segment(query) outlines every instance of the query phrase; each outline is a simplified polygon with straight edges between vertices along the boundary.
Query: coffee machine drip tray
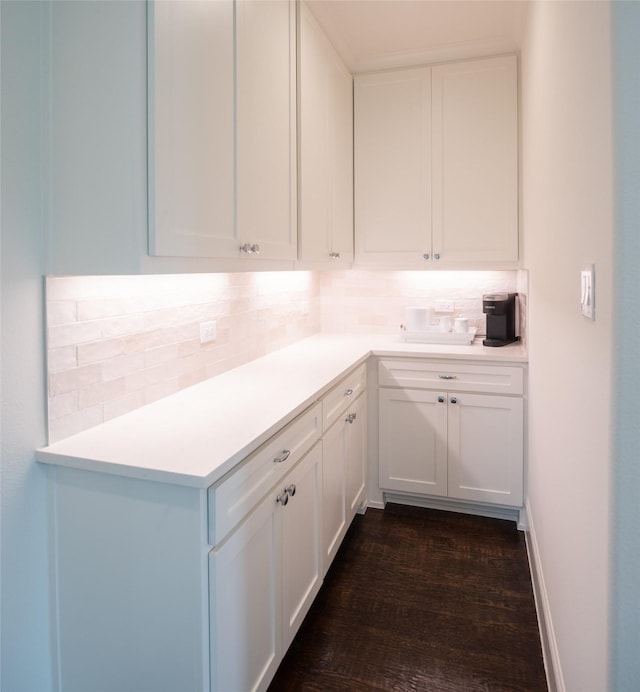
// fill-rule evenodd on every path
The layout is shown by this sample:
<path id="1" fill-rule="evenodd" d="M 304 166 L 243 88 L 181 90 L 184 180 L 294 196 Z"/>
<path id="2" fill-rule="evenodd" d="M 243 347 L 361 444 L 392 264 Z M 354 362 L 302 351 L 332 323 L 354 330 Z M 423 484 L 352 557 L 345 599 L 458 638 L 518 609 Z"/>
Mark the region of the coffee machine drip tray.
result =
<path id="1" fill-rule="evenodd" d="M 459 345 L 468 345 L 472 343 L 476 335 L 477 331 L 477 327 L 471 327 L 467 332 L 439 331 L 437 328 L 425 330 L 412 331 L 406 330 L 403 326 L 402 331 L 402 337 L 405 342 L 416 343 Z"/>

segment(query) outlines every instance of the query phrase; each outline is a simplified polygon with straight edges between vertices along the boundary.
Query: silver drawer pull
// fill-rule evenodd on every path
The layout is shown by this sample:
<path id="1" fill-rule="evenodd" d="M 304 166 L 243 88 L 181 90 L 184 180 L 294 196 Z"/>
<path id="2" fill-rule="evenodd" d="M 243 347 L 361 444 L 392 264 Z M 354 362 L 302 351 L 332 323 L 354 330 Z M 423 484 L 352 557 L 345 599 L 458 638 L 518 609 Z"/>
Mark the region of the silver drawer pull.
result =
<path id="1" fill-rule="evenodd" d="M 355 413 L 350 413 L 345 420 L 345 422 L 347 422 L 351 424 L 356 420 L 357 416 L 357 414 Z"/>
<path id="2" fill-rule="evenodd" d="M 453 380 L 457 379 L 457 376 L 453 375 L 439 375 L 439 378 L 445 380 Z"/>
<path id="3" fill-rule="evenodd" d="M 296 486 L 295 484 L 291 484 L 286 488 L 286 492 L 292 497 L 296 494 Z"/>
<path id="4" fill-rule="evenodd" d="M 274 458 L 274 463 L 281 463 L 287 460 L 291 454 L 290 450 L 283 450 L 282 455 L 279 457 Z"/>
<path id="5" fill-rule="evenodd" d="M 351 396 L 353 393 L 353 389 L 350 388 L 346 390 L 344 394 L 346 396 Z"/>
<path id="6" fill-rule="evenodd" d="M 286 488 L 285 487 L 282 494 L 277 496 L 276 498 L 276 502 L 277 502 L 284 506 L 288 503 L 289 497 L 288 489 Z"/>

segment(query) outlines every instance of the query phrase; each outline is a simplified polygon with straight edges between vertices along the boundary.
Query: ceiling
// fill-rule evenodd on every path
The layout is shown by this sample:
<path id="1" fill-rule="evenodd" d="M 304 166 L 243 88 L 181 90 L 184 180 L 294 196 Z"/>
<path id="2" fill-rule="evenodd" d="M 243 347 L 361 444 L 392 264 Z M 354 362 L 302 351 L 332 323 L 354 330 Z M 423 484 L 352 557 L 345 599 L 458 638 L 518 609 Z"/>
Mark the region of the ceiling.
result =
<path id="1" fill-rule="evenodd" d="M 308 5 L 351 70 L 356 73 L 389 68 L 438 62 L 519 51 L 527 12 L 527 0 L 307 0 Z"/>

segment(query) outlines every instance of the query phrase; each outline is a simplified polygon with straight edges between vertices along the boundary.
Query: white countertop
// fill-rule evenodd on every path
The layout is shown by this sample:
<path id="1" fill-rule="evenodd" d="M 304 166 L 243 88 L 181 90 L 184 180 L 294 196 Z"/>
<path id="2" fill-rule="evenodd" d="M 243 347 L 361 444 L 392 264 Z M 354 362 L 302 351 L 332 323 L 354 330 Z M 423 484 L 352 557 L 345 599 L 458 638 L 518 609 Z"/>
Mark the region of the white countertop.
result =
<path id="1" fill-rule="evenodd" d="M 498 348 L 487 348 L 478 343 L 466 346 L 435 345 L 403 342 L 398 335 L 344 335 L 318 334 L 117 418 L 36 451 L 36 460 L 45 463 L 201 488 L 210 486 L 332 387 L 353 367 L 367 360 L 369 356 L 410 356 L 514 364 L 527 363 L 526 353 L 520 343 Z"/>

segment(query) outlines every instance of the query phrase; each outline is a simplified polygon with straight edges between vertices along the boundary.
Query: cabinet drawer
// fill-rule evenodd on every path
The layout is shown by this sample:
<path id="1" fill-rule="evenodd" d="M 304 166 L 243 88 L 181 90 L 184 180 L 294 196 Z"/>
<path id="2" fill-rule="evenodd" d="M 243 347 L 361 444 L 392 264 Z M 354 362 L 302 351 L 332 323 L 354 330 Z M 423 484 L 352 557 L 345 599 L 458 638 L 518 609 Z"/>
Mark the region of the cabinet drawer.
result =
<path id="1" fill-rule="evenodd" d="M 258 503 L 267 491 L 275 485 L 320 438 L 321 430 L 322 407 L 318 402 L 299 416 L 281 431 L 275 435 L 241 464 L 238 468 L 208 490 L 209 516 L 209 541 L 211 545 L 217 545 Z"/>
<path id="2" fill-rule="evenodd" d="M 390 360 L 381 360 L 378 365 L 379 385 L 408 388 L 511 394 L 517 395 L 523 393 L 523 368 L 513 366 L 462 364 L 444 361 Z"/>
<path id="3" fill-rule="evenodd" d="M 361 365 L 351 373 L 328 393 L 322 400 L 323 432 L 327 431 L 328 429 L 348 407 L 350 403 L 355 401 L 359 394 L 366 389 L 366 365 Z"/>

